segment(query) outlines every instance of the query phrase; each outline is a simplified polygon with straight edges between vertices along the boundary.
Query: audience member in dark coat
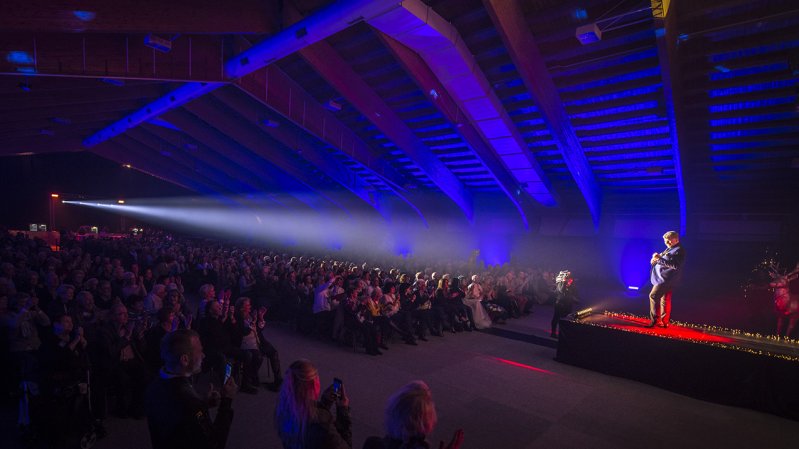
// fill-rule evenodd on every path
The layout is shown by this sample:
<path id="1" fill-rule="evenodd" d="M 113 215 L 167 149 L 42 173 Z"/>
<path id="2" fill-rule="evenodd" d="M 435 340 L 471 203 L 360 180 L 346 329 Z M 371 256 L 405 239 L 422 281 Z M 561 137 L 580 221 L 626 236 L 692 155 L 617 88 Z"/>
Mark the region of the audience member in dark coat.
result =
<path id="1" fill-rule="evenodd" d="M 194 331 L 181 329 L 167 335 L 162 342 L 162 354 L 165 364 L 158 377 L 148 388 L 146 399 L 146 409 L 151 440 L 153 449 L 224 449 L 233 418 L 232 401 L 236 391 L 236 385 L 232 377 L 225 382 L 221 392 L 221 403 L 219 393 L 211 389 L 207 398 L 201 398 L 194 389 L 189 376 L 200 372 L 203 356 L 203 348 L 198 334 Z M 209 415 L 209 407 L 219 403 L 219 408 L 213 422 Z"/>

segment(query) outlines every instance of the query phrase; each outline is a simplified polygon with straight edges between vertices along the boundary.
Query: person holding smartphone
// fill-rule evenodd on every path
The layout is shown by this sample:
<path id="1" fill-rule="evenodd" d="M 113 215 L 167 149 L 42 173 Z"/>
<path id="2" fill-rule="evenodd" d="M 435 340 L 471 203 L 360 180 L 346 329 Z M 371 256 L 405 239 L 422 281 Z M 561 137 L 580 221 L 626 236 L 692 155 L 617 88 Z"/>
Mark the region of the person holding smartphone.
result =
<path id="1" fill-rule="evenodd" d="M 157 379 L 150 384 L 146 397 L 146 410 L 150 435 L 153 449 L 175 449 L 179 448 L 206 449 L 223 449 L 226 444 L 233 417 L 232 401 L 238 388 L 232 377 L 228 376 L 220 392 L 216 391 L 212 385 L 206 398 L 202 398 L 195 390 L 191 382 L 191 376 L 200 372 L 203 358 L 203 348 L 198 334 L 192 330 L 181 329 L 165 335 L 161 345 L 161 352 L 164 364 Z M 209 406 L 219 406 L 214 421 L 209 417 Z"/>
<path id="2" fill-rule="evenodd" d="M 343 382 L 338 379 L 321 394 L 319 372 L 309 360 L 300 359 L 292 363 L 286 372 L 285 379 L 280 391 L 278 402 L 276 406 L 274 423 L 284 449 L 352 449 L 352 424 L 350 416 L 349 401 Z M 330 409 L 334 403 L 336 406 L 335 419 Z"/>

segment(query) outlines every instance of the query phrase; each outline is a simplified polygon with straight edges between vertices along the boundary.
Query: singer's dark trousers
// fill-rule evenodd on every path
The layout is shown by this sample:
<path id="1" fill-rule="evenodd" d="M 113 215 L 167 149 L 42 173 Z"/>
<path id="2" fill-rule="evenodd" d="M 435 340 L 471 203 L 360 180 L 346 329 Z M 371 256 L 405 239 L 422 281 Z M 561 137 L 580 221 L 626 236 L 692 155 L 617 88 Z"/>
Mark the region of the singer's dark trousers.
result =
<path id="1" fill-rule="evenodd" d="M 654 322 L 661 323 L 665 325 L 669 324 L 671 309 L 672 287 L 666 284 L 658 284 L 653 286 L 649 296 L 650 300 L 650 319 Z"/>

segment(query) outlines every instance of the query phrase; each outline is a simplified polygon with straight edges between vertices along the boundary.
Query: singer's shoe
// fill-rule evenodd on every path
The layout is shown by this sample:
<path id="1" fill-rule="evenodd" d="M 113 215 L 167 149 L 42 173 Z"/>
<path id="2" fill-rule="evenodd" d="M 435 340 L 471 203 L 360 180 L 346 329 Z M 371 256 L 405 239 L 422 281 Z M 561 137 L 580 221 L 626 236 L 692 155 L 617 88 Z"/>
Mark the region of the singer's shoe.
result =
<path id="1" fill-rule="evenodd" d="M 645 326 L 645 327 L 650 328 L 652 328 L 656 326 L 657 325 L 657 321 L 653 320 L 650 323 Z"/>

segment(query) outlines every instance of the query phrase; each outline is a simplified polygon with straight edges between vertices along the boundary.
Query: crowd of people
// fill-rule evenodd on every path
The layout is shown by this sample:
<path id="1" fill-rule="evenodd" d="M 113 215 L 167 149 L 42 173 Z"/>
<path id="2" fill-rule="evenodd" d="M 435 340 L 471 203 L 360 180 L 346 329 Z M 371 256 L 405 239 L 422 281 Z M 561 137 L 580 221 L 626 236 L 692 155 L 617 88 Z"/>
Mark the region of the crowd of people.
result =
<path id="1" fill-rule="evenodd" d="M 120 417 L 141 418 L 145 413 L 145 391 L 148 383 L 165 376 L 163 342 L 172 333 L 192 330 L 202 344 L 204 360 L 200 369 L 209 373 L 212 383 L 223 391 L 232 365 L 240 392 L 256 394 L 261 386 L 277 392 L 283 383 L 279 354 L 263 333 L 267 320 L 290 322 L 297 330 L 322 338 L 364 347 L 367 354 L 380 355 L 396 337 L 413 346 L 429 337 L 481 329 L 530 312 L 533 305 L 555 300 L 554 273 L 503 267 L 481 267 L 473 259 L 459 264 L 401 259 L 350 262 L 340 258 L 285 254 L 265 249 L 176 236 L 160 231 L 150 231 L 135 238 L 112 240 L 77 240 L 64 236 L 58 249 L 22 234 L 0 233 L 0 339 L 2 363 L 13 368 L 1 371 L 3 389 L 20 402 L 20 425 L 34 436 L 36 422 L 52 422 L 55 415 L 78 422 L 45 434 L 51 440 L 69 438 L 71 433 L 94 432 L 103 435 L 102 421 L 108 410 Z M 267 360 L 274 381 L 263 384 L 258 375 Z M 79 404 L 84 413 L 75 413 Z"/>

